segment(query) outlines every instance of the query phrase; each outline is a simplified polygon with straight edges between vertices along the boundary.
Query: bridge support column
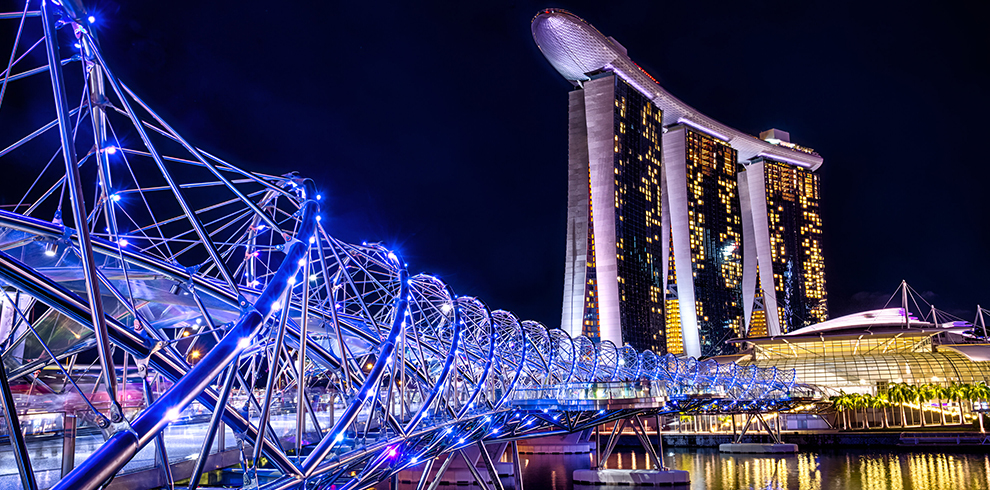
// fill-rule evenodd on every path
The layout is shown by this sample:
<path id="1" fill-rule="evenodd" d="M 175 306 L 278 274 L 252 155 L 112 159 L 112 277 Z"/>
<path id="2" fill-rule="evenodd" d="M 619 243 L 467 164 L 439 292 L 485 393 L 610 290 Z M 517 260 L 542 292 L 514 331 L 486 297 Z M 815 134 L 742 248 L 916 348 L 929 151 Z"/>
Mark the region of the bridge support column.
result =
<path id="1" fill-rule="evenodd" d="M 772 429 L 761 413 L 749 413 L 742 429 L 734 439 L 732 443 L 722 444 L 719 447 L 720 452 L 733 453 L 783 454 L 796 453 L 798 449 L 796 444 L 783 443 L 780 437 L 780 413 L 776 412 L 777 417 L 775 427 Z M 742 439 L 746 434 L 751 425 L 754 420 L 757 420 L 771 438 L 772 442 L 768 444 L 760 443 L 743 443 Z"/>
<path id="2" fill-rule="evenodd" d="M 416 490 L 437 490 L 440 485 L 470 485 L 476 482 L 482 490 L 504 489 L 502 478 L 511 479 L 520 478 L 521 461 L 517 470 L 515 462 L 497 462 L 505 450 L 510 447 L 510 443 L 500 443 L 486 449 L 485 453 L 480 453 L 476 445 L 449 453 L 442 462 L 429 460 L 419 467 L 407 469 L 398 473 L 398 482 L 416 485 Z M 485 454 L 492 463 L 490 468 L 485 460 Z"/>
<path id="3" fill-rule="evenodd" d="M 74 457 L 77 428 L 77 415 L 66 413 L 63 417 L 63 441 L 62 458 L 61 477 L 63 477 L 73 470 L 75 465 L 75 461 Z"/>
<path id="4" fill-rule="evenodd" d="M 524 490 L 522 474 L 522 463 L 520 459 L 520 455 L 517 442 L 513 440 L 511 444 L 514 469 L 515 490 Z"/>
<path id="5" fill-rule="evenodd" d="M 606 444 L 605 450 L 599 454 L 596 453 L 595 467 L 588 470 L 575 470 L 572 475 L 574 484 L 600 485 L 651 486 L 681 485 L 690 483 L 688 471 L 672 470 L 663 466 L 662 457 L 662 434 L 659 415 L 656 419 L 658 424 L 657 435 L 660 449 L 659 453 L 649 440 L 645 423 L 639 415 L 635 415 L 631 418 L 619 420 L 615 422 Z M 628 424 L 632 426 L 634 432 L 643 447 L 654 461 L 654 470 L 607 469 L 605 465 L 611 453 L 614 449 L 624 429 Z M 596 426 L 596 441 L 599 428 Z"/>
<path id="6" fill-rule="evenodd" d="M 5 418 L 8 436 L 12 447 L 21 480 L 22 488 L 29 490 L 37 490 L 37 485 L 33 468 L 31 464 L 28 450 L 20 426 L 16 407 L 8 381 L 7 372 L 0 360 L 0 403 L 3 409 L 3 417 Z M 0 348 L 0 356 L 4 349 Z"/>
<path id="7" fill-rule="evenodd" d="M 478 440 L 477 445 L 482 461 L 483 461 L 488 472 L 495 490 L 505 490 L 500 479 L 491 456 L 486 448 L 484 443 Z M 479 485 L 484 484 L 479 478 Z M 513 442 L 513 446 L 515 447 L 515 442 Z"/>

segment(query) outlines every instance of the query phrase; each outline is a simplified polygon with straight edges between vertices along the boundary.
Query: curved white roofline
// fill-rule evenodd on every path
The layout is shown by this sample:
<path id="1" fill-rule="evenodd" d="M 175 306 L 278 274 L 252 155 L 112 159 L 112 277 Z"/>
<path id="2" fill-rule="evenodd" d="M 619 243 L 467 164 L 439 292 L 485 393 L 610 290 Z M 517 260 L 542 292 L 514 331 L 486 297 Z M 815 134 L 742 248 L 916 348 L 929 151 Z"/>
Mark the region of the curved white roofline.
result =
<path id="1" fill-rule="evenodd" d="M 883 309 L 866 311 L 847 315 L 797 329 L 786 334 L 783 336 L 798 336 L 812 334 L 818 334 L 836 330 L 860 327 L 867 328 L 873 326 L 899 325 L 905 322 L 905 311 L 901 308 L 887 308 Z M 912 322 L 916 325 L 920 323 L 918 319 L 909 313 Z"/>
<path id="2" fill-rule="evenodd" d="M 586 21 L 567 11 L 559 9 L 547 9 L 537 14 L 531 25 L 532 33 L 537 45 L 554 68 L 566 79 L 577 85 L 592 78 L 588 74 L 604 71 L 614 72 L 647 97 L 662 110 L 664 126 L 682 123 L 724 139 L 738 151 L 740 162 L 759 157 L 765 157 L 816 170 L 823 162 L 822 156 L 803 152 L 770 143 L 725 125 L 701 113 L 670 94 L 651 76 L 630 59 L 625 53 L 625 48 L 603 35 Z"/>

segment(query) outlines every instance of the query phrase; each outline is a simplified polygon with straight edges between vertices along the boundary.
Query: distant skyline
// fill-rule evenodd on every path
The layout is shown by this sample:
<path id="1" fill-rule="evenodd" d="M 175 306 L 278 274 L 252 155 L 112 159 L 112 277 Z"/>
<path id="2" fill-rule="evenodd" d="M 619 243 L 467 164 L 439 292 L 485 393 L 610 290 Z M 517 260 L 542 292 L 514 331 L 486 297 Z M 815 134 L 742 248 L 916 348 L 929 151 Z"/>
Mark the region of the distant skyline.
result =
<path id="1" fill-rule="evenodd" d="M 567 84 L 541 55 L 530 34 L 530 20 L 542 8 L 569 9 L 624 45 L 630 56 L 675 96 L 715 119 L 753 135 L 774 127 L 790 132 L 792 142 L 813 148 L 823 156 L 821 189 L 829 311 L 832 317 L 881 306 L 904 278 L 939 308 L 972 320 L 976 304 L 990 305 L 990 216 L 986 190 L 990 172 L 980 150 L 990 131 L 990 101 L 983 72 L 990 36 L 980 23 L 990 14 L 988 5 L 836 2 L 790 3 L 517 2 L 509 5 L 320 4 L 285 7 L 270 2 L 133 4 L 89 1 L 103 26 L 99 34 L 109 61 L 122 79 L 195 143 L 249 170 L 274 173 L 296 170 L 314 179 L 324 193 L 327 231 L 348 242 L 381 241 L 402 253 L 412 272 L 438 273 L 459 295 L 476 295 L 493 308 L 510 309 L 521 317 L 559 327 L 563 269 L 567 158 Z M 44 162 L 21 162 L 0 186 L 3 205 L 17 200 Z M 15 24 L 3 23 L 0 38 L 8 50 Z M 5 100 L 1 116 L 12 117 L 19 105 Z"/>

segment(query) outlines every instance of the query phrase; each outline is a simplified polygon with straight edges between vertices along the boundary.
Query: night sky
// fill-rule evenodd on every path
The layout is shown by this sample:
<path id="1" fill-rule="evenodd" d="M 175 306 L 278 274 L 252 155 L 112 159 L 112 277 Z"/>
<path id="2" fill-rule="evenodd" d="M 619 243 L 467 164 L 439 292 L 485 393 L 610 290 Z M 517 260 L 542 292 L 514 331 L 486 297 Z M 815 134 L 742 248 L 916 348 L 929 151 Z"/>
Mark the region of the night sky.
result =
<path id="1" fill-rule="evenodd" d="M 369 2 L 97 2 L 101 42 L 118 75 L 192 142 L 247 169 L 276 174 L 296 170 L 316 181 L 324 196 L 324 223 L 336 237 L 349 242 L 380 241 L 401 252 L 413 272 L 435 272 L 462 295 L 477 295 L 490 306 L 559 327 L 562 296 L 566 192 L 568 83 L 552 69 L 532 40 L 529 21 L 543 7 L 567 8 L 625 46 L 632 58 L 680 99 L 724 123 L 751 134 L 773 127 L 789 131 L 793 142 L 816 149 L 826 161 L 821 168 L 827 285 L 831 317 L 883 305 L 903 278 L 939 308 L 973 320 L 976 302 L 990 307 L 990 202 L 987 198 L 990 97 L 987 93 L 990 40 L 987 2 L 748 2 L 547 2 L 422 4 Z"/>

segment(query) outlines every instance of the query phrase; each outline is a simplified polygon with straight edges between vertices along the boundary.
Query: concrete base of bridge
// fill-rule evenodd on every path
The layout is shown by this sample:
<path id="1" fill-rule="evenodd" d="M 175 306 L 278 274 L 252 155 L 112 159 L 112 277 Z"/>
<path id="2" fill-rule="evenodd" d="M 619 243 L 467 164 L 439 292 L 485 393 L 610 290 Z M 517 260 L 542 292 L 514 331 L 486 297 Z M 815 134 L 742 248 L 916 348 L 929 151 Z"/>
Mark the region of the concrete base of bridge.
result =
<path id="1" fill-rule="evenodd" d="M 573 484 L 588 485 L 610 485 L 633 486 L 663 486 L 686 485 L 690 483 L 688 471 L 676 470 L 639 470 L 617 469 L 601 469 L 597 470 L 574 470 L 573 475 Z"/>
<path id="2" fill-rule="evenodd" d="M 796 453 L 799 447 L 795 444 L 781 443 L 771 444 L 749 443 L 726 443 L 719 445 L 719 451 L 726 453 L 748 453 L 771 454 L 781 454 Z"/>

